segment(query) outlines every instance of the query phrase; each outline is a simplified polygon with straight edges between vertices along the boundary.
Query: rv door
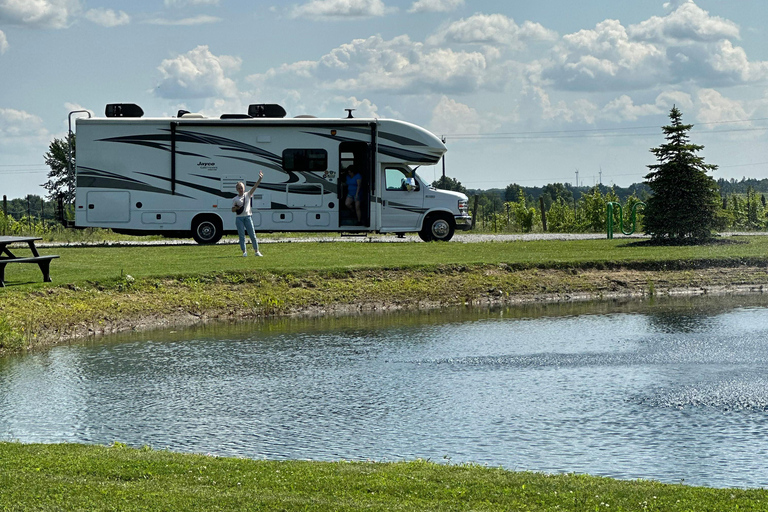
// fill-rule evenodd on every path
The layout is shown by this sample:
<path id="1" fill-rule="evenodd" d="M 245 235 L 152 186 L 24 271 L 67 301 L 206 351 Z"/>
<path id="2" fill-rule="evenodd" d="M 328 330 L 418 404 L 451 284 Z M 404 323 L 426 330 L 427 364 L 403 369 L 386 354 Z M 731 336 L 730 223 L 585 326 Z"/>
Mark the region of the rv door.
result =
<path id="1" fill-rule="evenodd" d="M 382 193 L 382 211 L 381 220 L 383 230 L 400 229 L 417 230 L 423 213 L 424 191 L 410 168 L 403 166 L 385 166 L 383 169 L 384 179 L 380 181 L 383 185 Z"/>

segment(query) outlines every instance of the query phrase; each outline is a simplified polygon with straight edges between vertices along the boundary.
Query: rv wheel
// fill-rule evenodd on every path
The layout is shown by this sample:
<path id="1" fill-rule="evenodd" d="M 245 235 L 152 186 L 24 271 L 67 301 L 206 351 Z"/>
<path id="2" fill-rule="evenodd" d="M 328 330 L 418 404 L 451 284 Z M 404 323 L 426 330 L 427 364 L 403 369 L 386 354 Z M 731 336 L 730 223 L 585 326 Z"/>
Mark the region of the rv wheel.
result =
<path id="1" fill-rule="evenodd" d="M 219 219 L 208 217 L 195 218 L 192 225 L 192 235 L 195 241 L 199 244 L 214 244 L 222 238 L 223 230 Z"/>
<path id="2" fill-rule="evenodd" d="M 422 230 L 419 233 L 419 237 L 424 241 L 449 241 L 453 236 L 455 229 L 452 219 L 446 216 L 439 216 L 435 217 L 430 217 L 425 220 Z"/>

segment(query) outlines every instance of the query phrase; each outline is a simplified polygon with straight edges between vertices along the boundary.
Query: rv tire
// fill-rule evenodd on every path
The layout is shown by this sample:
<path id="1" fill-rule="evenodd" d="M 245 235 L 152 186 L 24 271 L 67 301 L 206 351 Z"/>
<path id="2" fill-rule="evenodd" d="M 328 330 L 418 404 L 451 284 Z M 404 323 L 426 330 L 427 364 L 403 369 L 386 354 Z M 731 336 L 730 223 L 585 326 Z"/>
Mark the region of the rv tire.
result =
<path id="1" fill-rule="evenodd" d="M 197 243 L 202 245 L 213 244 L 217 243 L 221 238 L 223 234 L 223 228 L 220 219 L 210 215 L 208 216 L 200 216 L 195 218 L 192 223 L 192 236 Z"/>
<path id="2" fill-rule="evenodd" d="M 455 224 L 453 219 L 447 215 L 439 215 L 430 215 L 424 222 L 422 230 L 418 233 L 420 238 L 425 242 L 434 241 L 448 241 L 452 238 L 455 231 Z"/>

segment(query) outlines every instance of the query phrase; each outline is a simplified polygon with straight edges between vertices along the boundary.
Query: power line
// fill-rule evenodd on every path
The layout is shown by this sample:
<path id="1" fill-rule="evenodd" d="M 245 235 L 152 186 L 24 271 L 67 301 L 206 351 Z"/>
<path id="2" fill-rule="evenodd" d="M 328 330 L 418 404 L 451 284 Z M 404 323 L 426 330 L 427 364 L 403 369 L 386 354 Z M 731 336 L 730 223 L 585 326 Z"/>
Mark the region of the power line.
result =
<path id="1" fill-rule="evenodd" d="M 482 133 L 478 134 L 466 133 L 446 134 L 442 137 L 455 139 L 510 138 L 574 138 L 607 136 L 616 137 L 659 135 L 659 126 L 641 126 L 635 127 L 592 129 L 559 130 L 491 133 Z M 753 119 L 729 121 L 720 121 L 694 124 L 693 127 L 768 121 L 768 118 L 753 118 Z M 728 130 L 714 130 L 707 132 L 696 132 L 700 133 L 725 133 L 743 131 L 764 131 L 764 128 L 743 128 Z M 654 130 L 654 133 L 634 133 L 628 134 L 612 132 L 640 131 L 638 130 Z M 556 136 L 559 134 L 566 134 L 563 136 Z"/>
<path id="2" fill-rule="evenodd" d="M 527 134 L 523 133 L 496 134 L 492 133 L 482 134 L 445 135 L 445 139 L 474 140 L 509 140 L 513 139 L 522 140 L 565 139 L 590 138 L 649 137 L 659 137 L 659 132 L 649 133 L 590 133 L 593 131 L 584 131 L 584 133 L 562 131 L 560 132 L 531 132 Z M 704 132 L 696 132 L 697 136 L 702 135 L 717 135 L 725 133 L 741 132 L 766 131 L 766 128 L 742 128 L 744 129 L 716 130 Z M 549 133 L 553 134 L 562 133 L 565 135 L 548 135 Z"/>

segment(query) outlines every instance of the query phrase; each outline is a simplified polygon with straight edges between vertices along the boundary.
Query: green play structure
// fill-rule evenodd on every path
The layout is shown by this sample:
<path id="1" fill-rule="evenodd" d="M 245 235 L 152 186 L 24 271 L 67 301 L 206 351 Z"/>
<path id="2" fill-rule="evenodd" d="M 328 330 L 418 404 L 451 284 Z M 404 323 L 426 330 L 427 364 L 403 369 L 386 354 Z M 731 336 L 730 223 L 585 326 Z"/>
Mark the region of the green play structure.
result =
<path id="1" fill-rule="evenodd" d="M 623 214 L 622 205 L 617 202 L 610 202 L 606 203 L 607 216 L 606 220 L 607 232 L 607 239 L 613 239 L 614 221 L 614 217 L 613 213 L 614 205 L 618 207 L 619 213 L 619 228 L 624 235 L 630 235 L 634 233 L 636 229 L 636 219 L 637 209 L 639 206 L 646 207 L 645 203 L 639 201 L 632 206 L 631 213 L 631 228 L 629 231 L 625 231 L 623 224 Z"/>

